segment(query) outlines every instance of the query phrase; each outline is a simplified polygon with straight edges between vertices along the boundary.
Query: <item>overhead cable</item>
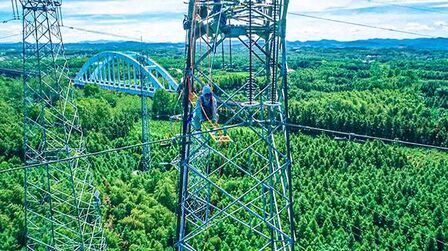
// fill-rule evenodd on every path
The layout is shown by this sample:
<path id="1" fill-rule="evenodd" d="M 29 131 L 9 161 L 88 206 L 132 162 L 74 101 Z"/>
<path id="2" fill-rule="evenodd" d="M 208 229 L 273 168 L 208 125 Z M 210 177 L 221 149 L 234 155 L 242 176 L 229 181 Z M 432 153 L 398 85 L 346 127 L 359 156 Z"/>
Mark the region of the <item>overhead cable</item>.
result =
<path id="1" fill-rule="evenodd" d="M 392 32 L 410 35 L 418 36 L 423 37 L 435 38 L 437 37 L 427 34 L 420 33 L 408 31 L 396 29 L 377 26 L 359 23 L 347 21 L 328 18 L 310 15 L 291 12 L 288 12 L 288 14 L 298 16 L 314 19 L 344 24 L 350 25 L 367 28 L 374 29 L 382 30 Z"/>
<path id="2" fill-rule="evenodd" d="M 12 35 L 8 35 L 0 37 L 0 41 L 1 40 L 13 37 L 21 35 L 22 34 L 10 34 Z"/>
<path id="3" fill-rule="evenodd" d="M 394 139 L 365 135 L 349 132 L 339 131 L 321 128 L 302 125 L 287 123 L 286 126 L 294 128 L 313 131 L 317 131 L 330 134 L 347 136 L 349 140 L 350 139 L 376 140 L 381 141 L 387 143 L 392 143 L 399 144 L 407 146 L 419 147 L 439 150 L 448 151 L 448 147 L 425 144 L 401 140 L 399 139 Z"/>
<path id="4" fill-rule="evenodd" d="M 143 40 L 140 38 L 123 35 L 118 34 L 114 33 L 107 32 L 89 29 L 82 28 L 71 26 L 64 26 L 66 25 L 62 26 L 61 27 L 73 30 L 84 32 L 101 35 L 109 36 L 119 38 L 126 39 L 138 42 L 142 42 Z"/>
<path id="5" fill-rule="evenodd" d="M 151 141 L 144 143 L 135 144 L 116 148 L 108 149 L 101 151 L 79 155 L 74 156 L 58 160 L 47 161 L 39 163 L 34 164 L 17 166 L 9 169 L 0 170 L 0 174 L 10 172 L 31 168 L 33 168 L 45 165 L 58 163 L 70 161 L 78 159 L 91 157 L 109 153 L 127 150 L 134 149 L 142 146 L 160 143 L 176 141 L 174 140 L 183 138 L 183 136 L 179 136 L 173 137 L 159 140 Z M 234 124 L 236 125 L 226 126 L 205 131 L 200 131 L 192 133 L 186 136 L 186 137 L 202 135 L 203 134 L 211 133 L 223 130 L 234 128 L 243 125 L 241 124 Z"/>

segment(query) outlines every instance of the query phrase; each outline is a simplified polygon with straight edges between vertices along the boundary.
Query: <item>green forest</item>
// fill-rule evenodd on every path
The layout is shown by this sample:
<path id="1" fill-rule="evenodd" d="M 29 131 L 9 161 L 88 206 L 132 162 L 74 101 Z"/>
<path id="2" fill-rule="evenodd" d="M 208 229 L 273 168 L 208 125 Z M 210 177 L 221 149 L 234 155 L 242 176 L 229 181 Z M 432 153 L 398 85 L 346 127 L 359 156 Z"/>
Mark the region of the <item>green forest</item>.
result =
<path id="1" fill-rule="evenodd" d="M 375 140 L 361 142 L 337 139 L 332 135 L 295 130 L 292 134 L 293 174 L 293 187 L 297 250 L 448 250 L 448 154 L 444 151 L 425 148 L 412 148 L 397 144 L 388 144 Z M 291 123 L 444 147 L 448 147 L 448 52 L 404 49 L 338 49 L 290 48 L 288 62 L 291 106 L 290 111 Z M 157 144 L 151 145 L 151 171 L 141 172 L 141 147 L 90 157 L 96 185 L 101 192 L 102 216 L 108 248 L 112 250 L 174 250 L 177 220 L 176 216 L 179 173 L 169 164 L 179 151 L 177 143 L 167 145 Z M 140 97 L 100 90 L 95 84 L 74 91 L 86 140 L 87 152 L 92 152 L 141 143 Z M 0 75 L 0 171 L 20 166 L 23 161 L 22 79 Z M 21 250 L 25 244 L 23 169 L 14 172 L 0 173 L 0 250 Z M 179 124 L 161 119 L 174 113 L 178 100 L 176 95 L 158 93 L 149 103 L 151 113 L 150 130 L 151 140 L 163 139 L 179 134 Z M 249 250 L 258 239 L 232 225 L 220 224 L 208 240 L 198 244 L 205 250 Z M 179 69 L 183 68 L 183 48 L 179 46 L 149 46 L 145 52 L 168 69 L 172 75 L 180 80 Z M 239 62 L 245 55 L 235 55 L 235 65 L 232 72 L 218 62 L 213 66 L 220 74 L 215 81 L 225 88 L 235 88 L 248 78 Z M 72 75 L 92 56 L 100 50 L 78 47 L 67 47 L 68 65 Z M 20 69 L 20 51 L 0 48 L 0 56 L 10 60 L 0 61 L 0 67 Z M 245 177 L 224 169 L 224 176 L 228 178 L 222 186 L 242 191 L 245 187 Z M 254 140 L 252 134 L 240 129 L 231 136 L 242 141 Z"/>

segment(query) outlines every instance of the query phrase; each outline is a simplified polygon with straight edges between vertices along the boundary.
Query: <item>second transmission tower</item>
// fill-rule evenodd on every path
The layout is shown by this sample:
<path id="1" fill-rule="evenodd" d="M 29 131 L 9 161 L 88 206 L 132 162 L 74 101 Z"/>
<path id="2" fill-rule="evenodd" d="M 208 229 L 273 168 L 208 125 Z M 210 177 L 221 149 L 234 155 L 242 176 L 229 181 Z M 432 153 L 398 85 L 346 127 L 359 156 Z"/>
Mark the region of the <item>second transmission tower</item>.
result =
<path id="1" fill-rule="evenodd" d="M 80 126 L 77 108 L 74 102 L 73 94 L 67 68 L 61 31 L 61 1 L 53 0 L 19 0 L 22 9 L 23 33 L 24 110 L 24 156 L 26 165 L 38 165 L 25 169 L 25 192 L 26 246 L 27 250 L 103 250 L 105 246 L 100 215 L 100 193 L 92 186 L 93 178 L 86 160 L 77 158 L 69 161 L 59 161 L 65 158 L 75 157 L 85 153 L 83 132 Z"/>

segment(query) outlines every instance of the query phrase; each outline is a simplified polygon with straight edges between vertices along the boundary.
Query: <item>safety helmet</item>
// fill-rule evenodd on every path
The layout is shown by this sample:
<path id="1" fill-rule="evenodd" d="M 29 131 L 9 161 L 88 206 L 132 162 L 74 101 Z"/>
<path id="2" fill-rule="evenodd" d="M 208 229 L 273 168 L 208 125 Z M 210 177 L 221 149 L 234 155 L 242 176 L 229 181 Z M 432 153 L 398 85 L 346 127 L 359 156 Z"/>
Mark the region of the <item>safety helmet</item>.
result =
<path id="1" fill-rule="evenodd" d="M 204 96 L 208 94 L 212 94 L 213 93 L 211 87 L 209 85 L 205 85 L 203 88 L 202 93 L 203 97 Z"/>

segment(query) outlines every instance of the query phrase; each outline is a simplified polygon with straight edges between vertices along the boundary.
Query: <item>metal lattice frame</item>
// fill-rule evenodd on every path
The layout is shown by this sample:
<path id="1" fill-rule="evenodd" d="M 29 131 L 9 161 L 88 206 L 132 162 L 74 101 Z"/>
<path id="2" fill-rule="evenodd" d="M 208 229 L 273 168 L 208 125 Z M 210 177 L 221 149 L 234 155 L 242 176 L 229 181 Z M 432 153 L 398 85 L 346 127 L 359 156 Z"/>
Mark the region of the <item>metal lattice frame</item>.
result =
<path id="1" fill-rule="evenodd" d="M 289 132 L 284 125 L 288 122 L 288 98 L 285 31 L 288 0 L 190 0 L 188 15 L 184 22 L 184 27 L 187 31 L 187 41 L 186 45 L 187 59 L 183 88 L 183 134 L 182 149 L 179 157 L 180 165 L 180 183 L 177 240 L 177 250 L 202 250 L 210 237 L 216 232 L 220 224 L 232 225 L 242 232 L 246 231 L 255 236 L 251 238 L 255 246 L 250 249 L 294 250 L 294 231 L 291 170 L 291 161 Z M 205 85 L 211 85 L 215 91 L 215 97 L 218 101 L 222 127 L 235 128 L 227 130 L 230 135 L 235 131 L 243 131 L 255 141 L 249 141 L 241 137 L 235 138 L 232 144 L 216 142 L 207 134 L 192 137 L 191 116 L 195 105 L 192 96 Z M 229 50 L 245 48 L 248 53 L 246 61 L 249 69 L 248 80 L 244 85 L 232 90 L 223 89 L 214 79 L 214 60 L 219 60 L 221 55 L 217 56 L 218 48 L 225 42 L 239 42 L 240 46 L 229 46 Z M 241 175 L 245 186 L 244 191 L 233 190 L 223 186 L 227 181 L 232 180 L 235 172 Z"/>
<path id="2" fill-rule="evenodd" d="M 73 98 L 67 67 L 60 27 L 60 7 L 62 1 L 48 0 L 20 0 L 23 13 L 23 40 L 24 90 L 24 154 L 26 166 L 44 163 L 40 166 L 25 169 L 25 184 L 26 249 L 31 250 L 103 250 L 105 246 L 100 215 L 100 194 L 92 185 L 93 180 L 88 163 L 83 159 L 61 162 L 57 160 L 84 154 L 83 135 L 76 106 L 73 102 Z M 36 75 L 28 76 L 26 72 L 34 71 Z"/>
<path id="3" fill-rule="evenodd" d="M 140 93 L 141 104 L 142 126 L 142 152 L 141 167 L 143 171 L 148 171 L 151 165 L 151 161 L 150 152 L 151 151 L 150 146 L 148 143 L 150 140 L 150 131 L 148 110 L 147 99 L 147 95 L 145 95 L 145 91 L 149 89 L 150 79 L 158 73 L 158 70 L 154 69 L 163 69 L 163 73 L 168 73 L 156 63 L 148 58 L 142 55 L 143 56 L 138 56 L 138 60 L 140 65 L 144 65 L 144 62 L 147 61 L 153 62 L 156 66 L 151 68 L 155 71 L 155 74 L 145 75 L 143 71 L 144 67 L 138 67 L 139 71 Z M 177 84 L 175 84 L 175 85 L 177 89 Z"/>
<path id="4" fill-rule="evenodd" d="M 123 92 L 140 96 L 142 91 L 144 96 L 153 97 L 155 91 L 159 89 L 173 92 L 177 90 L 178 85 L 175 79 L 161 66 L 149 57 L 133 52 L 124 53 L 116 52 L 102 52 L 89 59 L 83 66 L 75 78 L 75 85 L 79 86 L 83 86 L 89 83 L 93 83 L 98 84 L 102 89 Z M 150 84 L 146 86 L 141 85 L 142 82 L 140 72 L 143 78 L 147 80 Z"/>
<path id="5" fill-rule="evenodd" d="M 103 52 L 94 56 L 88 60 L 77 74 L 74 81 L 76 86 L 84 86 L 87 84 L 96 84 L 102 89 L 126 93 L 141 96 L 142 132 L 142 154 L 141 167 L 143 171 L 147 171 L 151 165 L 150 150 L 150 146 L 148 143 L 150 140 L 150 133 L 147 97 L 153 97 L 157 90 L 162 90 L 171 92 L 175 92 L 178 88 L 178 84 L 168 71 L 148 56 L 134 52 L 121 53 L 119 52 Z"/>

